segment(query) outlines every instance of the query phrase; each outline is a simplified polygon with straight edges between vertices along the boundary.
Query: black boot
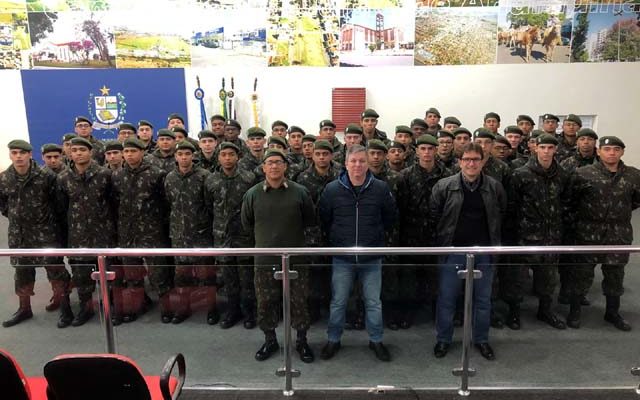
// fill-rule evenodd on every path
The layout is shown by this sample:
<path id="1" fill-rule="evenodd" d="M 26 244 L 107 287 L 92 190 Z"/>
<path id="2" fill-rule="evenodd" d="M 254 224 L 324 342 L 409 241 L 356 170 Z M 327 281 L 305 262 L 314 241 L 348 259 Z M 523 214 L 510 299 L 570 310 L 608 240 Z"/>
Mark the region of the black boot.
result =
<path id="1" fill-rule="evenodd" d="M 555 315 L 551 310 L 552 300 L 550 296 L 541 296 L 539 300 L 539 306 L 537 314 L 537 319 L 544 322 L 557 329 L 566 329 L 566 324 Z"/>
<path id="2" fill-rule="evenodd" d="M 87 296 L 84 295 L 80 297 L 80 311 L 71 322 L 71 325 L 75 327 L 81 326 L 91 319 L 96 314 L 94 314 L 92 298 L 91 293 Z"/>
<path id="3" fill-rule="evenodd" d="M 256 304 L 254 299 L 250 304 L 247 305 L 243 325 L 245 329 L 251 329 L 255 328 L 257 323 L 256 320 Z"/>
<path id="4" fill-rule="evenodd" d="M 275 330 L 269 330 L 265 332 L 265 342 L 255 354 L 255 359 L 258 361 L 263 361 L 269 358 L 270 356 L 279 351 L 280 347 L 277 341 Z"/>
<path id="5" fill-rule="evenodd" d="M 72 323 L 74 319 L 74 315 L 71 309 L 69 296 L 66 295 L 60 299 L 60 313 L 57 325 L 58 328 L 64 328 L 68 327 Z"/>
<path id="6" fill-rule="evenodd" d="M 301 362 L 302 361 L 305 363 L 309 363 L 313 362 L 315 358 L 312 350 L 308 344 L 305 330 L 297 330 L 296 350 L 299 354 Z"/>
<path id="7" fill-rule="evenodd" d="M 627 321 L 622 318 L 619 313 L 620 301 L 620 296 L 606 296 L 606 311 L 604 316 L 604 320 L 614 325 L 618 329 L 624 331 L 631 331 L 631 325 Z"/>
<path id="8" fill-rule="evenodd" d="M 493 302 L 492 303 L 490 314 L 490 326 L 496 329 L 503 329 L 504 327 L 504 322 L 499 314 L 494 311 L 495 309 Z"/>
<path id="9" fill-rule="evenodd" d="M 581 296 L 570 296 L 569 299 L 570 308 L 566 323 L 571 328 L 576 329 L 580 329 L 581 320 L 580 322 L 581 316 Z"/>
<path id="10" fill-rule="evenodd" d="M 506 323 L 507 327 L 513 330 L 521 330 L 520 307 L 520 303 L 509 303 L 509 311 L 507 316 Z"/>
<path id="11" fill-rule="evenodd" d="M 388 329 L 393 330 L 399 330 L 400 326 L 399 325 L 400 316 L 399 318 L 399 307 L 397 302 L 391 301 L 387 301 L 389 302 L 383 304 L 383 309 L 388 309 L 387 317 L 387 321 L 386 325 Z"/>
<path id="12" fill-rule="evenodd" d="M 2 323 L 3 327 L 7 328 L 18 324 L 24 321 L 33 317 L 30 302 L 30 296 L 19 296 L 19 307 L 17 311 L 13 314 L 11 318 L 7 320 Z"/>
<path id="13" fill-rule="evenodd" d="M 238 322 L 242 319 L 240 308 L 239 299 L 237 296 L 229 296 L 226 307 L 221 319 L 220 324 L 220 329 L 227 329 L 232 327 Z"/>

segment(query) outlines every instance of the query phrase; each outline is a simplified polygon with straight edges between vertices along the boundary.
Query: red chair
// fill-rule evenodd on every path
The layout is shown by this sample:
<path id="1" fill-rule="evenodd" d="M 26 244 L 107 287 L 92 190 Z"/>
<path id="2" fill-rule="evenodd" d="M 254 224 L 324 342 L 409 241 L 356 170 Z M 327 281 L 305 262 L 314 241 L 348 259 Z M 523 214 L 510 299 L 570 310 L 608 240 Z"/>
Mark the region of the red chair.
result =
<path id="1" fill-rule="evenodd" d="M 4 350 L 0 349 L 0 395 L 3 399 L 20 400 L 47 400 L 46 391 L 47 383 L 45 377 L 25 377 L 21 368 L 15 359 L 9 353 Z"/>
<path id="2" fill-rule="evenodd" d="M 177 354 L 167 361 L 160 376 L 144 376 L 135 362 L 127 357 L 111 354 L 72 354 L 59 356 L 47 363 L 44 368 L 44 374 L 48 384 L 47 393 L 49 400 L 174 400 L 179 397 L 185 380 L 185 361 L 182 354 Z M 176 364 L 178 365 L 178 378 L 173 378 L 171 374 Z"/>

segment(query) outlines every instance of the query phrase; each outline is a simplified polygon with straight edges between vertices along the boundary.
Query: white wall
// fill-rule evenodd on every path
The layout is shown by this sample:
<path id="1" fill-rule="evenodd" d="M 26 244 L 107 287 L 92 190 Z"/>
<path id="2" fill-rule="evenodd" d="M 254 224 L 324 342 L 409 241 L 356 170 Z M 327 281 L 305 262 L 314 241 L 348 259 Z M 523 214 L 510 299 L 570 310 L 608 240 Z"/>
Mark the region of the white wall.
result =
<path id="1" fill-rule="evenodd" d="M 20 139 L 29 140 L 28 129 L 20 71 L 8 70 L 0 70 L 0 170 L 3 170 L 11 164 L 8 155 L 7 144 L 14 139 Z"/>

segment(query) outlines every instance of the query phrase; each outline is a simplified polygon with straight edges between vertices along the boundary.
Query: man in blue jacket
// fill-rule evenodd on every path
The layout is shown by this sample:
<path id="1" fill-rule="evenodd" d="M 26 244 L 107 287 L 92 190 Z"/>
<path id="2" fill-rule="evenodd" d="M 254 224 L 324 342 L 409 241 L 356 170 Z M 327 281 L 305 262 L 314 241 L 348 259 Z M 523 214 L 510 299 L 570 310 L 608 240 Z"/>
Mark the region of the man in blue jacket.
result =
<path id="1" fill-rule="evenodd" d="M 396 204 L 388 185 L 384 182 L 373 177 L 368 168 L 366 149 L 359 145 L 354 145 L 346 151 L 345 171 L 341 173 L 340 177 L 327 185 L 320 198 L 318 208 L 323 231 L 328 236 L 330 245 L 336 247 L 383 247 L 385 243 L 385 231 L 391 228 L 397 216 Z M 382 309 L 380 297 L 381 285 L 381 266 L 382 256 L 337 256 L 333 258 L 332 271 L 332 295 L 328 328 L 328 341 L 320 353 L 323 359 L 331 359 L 340 348 L 340 341 L 344 327 L 346 306 L 354 279 L 357 276 L 362 285 L 366 314 L 366 326 L 369 336 L 369 347 L 380 361 L 390 361 L 389 352 L 382 343 L 383 329 Z"/>

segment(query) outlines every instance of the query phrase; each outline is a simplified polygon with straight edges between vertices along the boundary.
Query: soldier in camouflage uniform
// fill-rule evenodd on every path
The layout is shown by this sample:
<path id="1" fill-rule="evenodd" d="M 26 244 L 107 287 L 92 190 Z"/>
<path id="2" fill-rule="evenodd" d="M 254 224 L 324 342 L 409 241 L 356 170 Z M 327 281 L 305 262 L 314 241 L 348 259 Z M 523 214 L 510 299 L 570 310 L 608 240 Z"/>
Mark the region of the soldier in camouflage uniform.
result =
<path id="1" fill-rule="evenodd" d="M 501 117 L 497 113 L 493 112 L 488 112 L 484 117 L 483 128 L 489 131 L 495 136 L 499 134 L 499 129 L 501 121 Z"/>
<path id="2" fill-rule="evenodd" d="M 415 149 L 415 141 L 413 137 L 412 129 L 404 125 L 400 125 L 395 127 L 395 134 L 394 141 L 404 144 L 406 150 L 404 158 L 405 158 L 405 167 L 409 167 L 415 164 L 416 160 Z"/>
<path id="3" fill-rule="evenodd" d="M 419 137 L 427 133 L 428 126 L 426 122 L 425 122 L 423 118 L 416 118 L 411 121 L 410 125 L 409 125 L 412 132 L 412 136 L 414 141 Z"/>
<path id="4" fill-rule="evenodd" d="M 240 133 L 242 128 L 240 124 L 235 120 L 231 119 L 226 122 L 225 127 L 225 137 L 224 141 L 234 143 L 240 150 L 240 156 L 241 158 L 250 151 L 245 141 L 239 138 Z"/>
<path id="5" fill-rule="evenodd" d="M 194 157 L 194 160 L 198 160 L 198 166 L 210 172 L 214 172 L 218 166 L 217 160 L 215 154 L 218 145 L 215 133 L 209 130 L 203 130 L 198 133 L 199 143 L 199 150 Z"/>
<path id="6" fill-rule="evenodd" d="M 288 130 L 288 142 L 290 147 L 289 158 L 291 162 L 298 165 L 303 163 L 305 159 L 302 149 L 302 139 L 306 133 L 303 129 L 297 126 L 291 126 Z M 304 170 L 305 168 L 300 169 Z"/>
<path id="7" fill-rule="evenodd" d="M 249 189 L 244 196 L 241 213 L 242 224 L 246 230 L 254 230 L 255 247 L 304 247 L 304 228 L 313 225 L 316 219 L 315 209 L 308 191 L 302 186 L 285 178 L 288 159 L 280 150 L 270 149 L 265 154 L 263 167 L 266 180 Z M 256 360 L 263 361 L 279 350 L 275 330 L 279 319 L 280 291 L 281 283 L 274 279 L 273 264 L 279 265 L 281 261 L 279 257 L 255 256 L 255 283 L 258 312 L 258 325 L 265 335 L 265 342 L 255 355 Z M 296 348 L 303 362 L 312 362 L 315 357 L 307 342 L 306 333 L 310 325 L 307 303 L 309 279 L 308 268 L 297 264 L 298 278 L 290 282 L 291 294 L 291 326 L 298 331 Z"/>
<path id="8" fill-rule="evenodd" d="M 377 129 L 378 120 L 379 116 L 375 110 L 371 109 L 366 109 L 361 113 L 360 124 L 362 128 L 363 134 L 363 142 L 365 145 L 368 140 L 377 139 L 381 141 L 386 145 L 390 142 L 385 132 Z"/>
<path id="9" fill-rule="evenodd" d="M 66 133 L 68 134 L 63 135 L 62 139 L 63 159 L 64 164 L 68 166 L 71 162 L 70 142 L 72 138 L 78 136 L 74 133 Z"/>
<path id="10" fill-rule="evenodd" d="M 438 131 L 442 129 L 442 127 L 439 123 L 441 116 L 440 112 L 435 107 L 431 107 L 425 112 L 425 116 L 424 121 L 427 125 L 426 134 L 429 134 L 435 137 Z"/>
<path id="11" fill-rule="evenodd" d="M 289 127 L 287 123 L 283 121 L 279 120 L 277 120 L 272 123 L 271 128 L 272 129 L 271 136 L 276 136 L 282 138 L 286 138 L 288 129 Z"/>
<path id="12" fill-rule="evenodd" d="M 314 144 L 317 139 L 315 135 L 303 135 L 302 144 L 304 159 L 303 163 L 306 170 L 313 162 L 312 158 L 314 149 Z"/>
<path id="13" fill-rule="evenodd" d="M 250 171 L 238 168 L 239 154 L 239 148 L 232 143 L 224 142 L 219 146 L 218 162 L 221 167 L 205 180 L 205 198 L 212 213 L 213 223 L 213 246 L 217 248 L 232 248 L 253 247 L 254 243 L 250 232 L 243 228 L 240 218 L 240 211 L 243 196 L 256 182 L 255 175 Z M 253 258 L 246 256 L 225 256 L 218 258 L 218 262 L 222 267 L 222 275 L 224 282 L 224 290 L 227 297 L 227 307 L 222 316 L 220 323 L 221 329 L 229 329 L 244 317 L 244 328 L 249 329 L 256 327 L 256 303 L 254 283 Z"/>
<path id="14" fill-rule="evenodd" d="M 508 189 L 508 214 L 511 227 L 508 231 L 515 234 L 518 246 L 549 246 L 562 244 L 563 228 L 566 224 L 570 202 L 570 174 L 562 168 L 554 158 L 559 141 L 553 136 L 544 134 L 537 137 L 537 145 L 536 156 L 529 159 L 528 163 L 514 171 Z M 566 324 L 551 311 L 552 297 L 558 284 L 557 267 L 559 257 L 555 254 L 536 254 L 517 257 L 526 269 L 533 267 L 535 291 L 539 298 L 538 319 L 557 329 L 566 329 Z M 501 277 L 501 295 L 509 306 L 509 313 L 506 324 L 513 329 L 520 329 L 520 304 L 523 299 L 523 272 L 519 266 L 504 267 L 504 273 Z"/>
<path id="15" fill-rule="evenodd" d="M 514 170 L 521 167 L 525 165 L 532 156 L 535 156 L 536 148 L 536 138 L 545 132 L 541 130 L 533 130 L 530 135 L 528 140 L 526 144 L 527 148 L 527 151 L 517 158 L 511 162 L 510 169 Z"/>
<path id="16" fill-rule="evenodd" d="M 169 216 L 169 234 L 171 241 L 171 246 L 175 248 L 196 248 L 209 247 L 212 242 L 212 219 L 211 210 L 207 205 L 205 193 L 205 181 L 210 176 L 210 172 L 194 164 L 193 159 L 196 149 L 190 142 L 184 140 L 176 144 L 175 156 L 177 163 L 177 168 L 167 174 L 164 183 L 165 194 L 170 211 Z M 204 288 L 207 310 L 207 323 L 214 326 L 220 318 L 216 308 L 216 270 L 213 266 L 213 259 L 209 257 L 200 257 L 180 256 L 175 258 L 176 264 L 174 282 L 177 302 L 172 305 L 173 316 L 172 323 L 179 324 L 189 317 L 191 313 L 191 307 L 190 300 L 192 291 L 199 287 Z"/>
<path id="17" fill-rule="evenodd" d="M 508 141 L 510 149 L 510 154 L 506 162 L 511 167 L 511 162 L 522 156 L 521 149 L 521 145 L 524 137 L 523 132 L 519 127 L 512 125 L 505 127 L 504 134 L 504 138 Z"/>
<path id="18" fill-rule="evenodd" d="M 453 133 L 453 131 L 461 126 L 462 124 L 459 119 L 453 116 L 449 116 L 444 119 L 442 131 L 443 130 Z"/>
<path id="19" fill-rule="evenodd" d="M 239 169 L 253 173 L 261 164 L 265 149 L 265 139 L 266 133 L 262 128 L 256 127 L 251 128 L 246 131 L 248 151 L 243 155 L 239 154 L 240 159 L 238 163 L 238 167 Z"/>
<path id="20" fill-rule="evenodd" d="M 527 144 L 535 125 L 535 123 L 531 117 L 527 115 L 518 115 L 516 122 L 517 127 L 521 129 L 522 133 L 522 140 L 518 152 L 521 154 L 527 154 L 528 144 Z"/>
<path id="21" fill-rule="evenodd" d="M 39 166 L 32 160 L 32 145 L 22 140 L 14 140 L 8 143 L 12 165 L 0 174 L 0 212 L 9 219 L 8 238 L 8 248 L 52 248 L 61 247 L 63 239 L 60 232 L 62 212 L 56 197 L 56 174 Z M 59 258 L 41 257 L 11 257 L 11 263 L 15 268 L 15 292 L 19 299 L 19 307 L 9 320 L 3 322 L 3 327 L 9 327 L 33 317 L 29 298 L 34 295 L 35 273 L 35 266 L 43 265 L 47 272 L 47 277 L 51 284 L 58 302 L 68 301 L 70 275 Z"/>
<path id="22" fill-rule="evenodd" d="M 142 142 L 146 144 L 145 153 L 150 154 L 156 149 L 157 145 L 156 141 L 153 140 L 153 125 L 149 121 L 145 120 L 139 120 L 137 128 L 137 136 Z"/>
<path id="23" fill-rule="evenodd" d="M 137 129 L 133 124 L 125 122 L 119 124 L 117 132 L 117 140 L 121 142 L 124 142 L 127 138 L 132 137 L 136 137 Z"/>
<path id="24" fill-rule="evenodd" d="M 451 169 L 457 162 L 457 158 L 455 156 L 453 152 L 453 147 L 454 137 L 453 133 L 446 130 L 441 130 L 436 133 L 436 137 L 439 145 L 437 147 L 437 157 L 438 161 L 442 162 L 447 169 Z"/>
<path id="25" fill-rule="evenodd" d="M 405 161 L 406 150 L 406 146 L 402 143 L 396 141 L 392 141 L 390 145 L 387 155 L 387 161 L 388 167 L 392 170 L 396 172 L 400 172 L 407 167 Z"/>
<path id="26" fill-rule="evenodd" d="M 326 119 L 319 122 L 319 128 L 318 139 L 326 140 L 332 145 L 333 149 L 334 157 L 335 162 L 335 153 L 342 153 L 344 145 L 336 138 L 336 126 L 334 122 L 330 120 Z"/>
<path id="27" fill-rule="evenodd" d="M 158 138 L 157 146 L 156 150 L 152 153 L 144 156 L 150 164 L 157 167 L 166 173 L 170 172 L 176 168 L 176 162 L 174 154 L 175 150 L 176 136 L 174 132 L 168 129 L 160 129 L 157 134 Z"/>
<path id="28" fill-rule="evenodd" d="M 62 156 L 62 147 L 56 144 L 50 143 L 42 146 L 41 151 L 42 157 L 45 163 L 45 167 L 57 175 L 58 174 L 68 168 L 67 167 Z"/>
<path id="29" fill-rule="evenodd" d="M 199 149 L 199 144 L 198 140 L 192 139 L 194 138 L 189 137 L 189 133 L 187 129 L 183 126 L 174 126 L 170 129 L 175 135 L 176 142 L 187 141 L 192 144 L 194 148 Z"/>
<path id="30" fill-rule="evenodd" d="M 136 138 L 130 138 L 123 143 L 124 149 L 125 167 L 113 173 L 113 186 L 114 200 L 117 205 L 117 216 L 118 246 L 124 248 L 169 247 L 167 209 L 164 189 L 164 180 L 166 172 L 151 164 L 144 156 L 145 144 Z M 171 323 L 173 316 L 170 308 L 169 293 L 172 287 L 173 270 L 165 256 L 139 258 L 135 257 L 124 258 L 124 277 L 125 285 L 123 292 L 125 314 L 123 318 L 125 322 L 134 320 L 144 309 L 144 290 L 145 262 L 149 269 L 149 281 L 159 295 L 161 310 L 161 319 L 163 323 Z"/>
<path id="31" fill-rule="evenodd" d="M 621 159 L 624 154 L 625 144 L 615 136 L 600 137 L 598 153 L 599 162 L 577 169 L 574 175 L 573 191 L 574 219 L 575 226 L 573 230 L 577 245 L 628 245 L 632 243 L 633 233 L 631 221 L 632 211 L 640 207 L 640 170 L 626 165 Z M 586 294 L 593 283 L 595 266 L 599 263 L 603 272 L 602 291 L 606 298 L 606 310 L 604 319 L 620 330 L 627 331 L 632 327 L 619 315 L 620 298 L 624 291 L 623 282 L 625 265 L 629 262 L 629 255 L 612 253 L 599 255 L 587 254 L 575 258 L 578 265 L 570 268 L 570 311 L 566 321 L 571 328 L 580 327 L 580 297 Z"/>
<path id="32" fill-rule="evenodd" d="M 224 129 L 226 121 L 223 115 L 215 114 L 210 119 L 210 124 L 211 130 L 215 135 L 217 140 L 218 146 L 224 141 Z"/>
<path id="33" fill-rule="evenodd" d="M 469 130 L 463 127 L 461 127 L 456 129 L 452 132 L 454 136 L 454 148 L 453 152 L 454 156 L 458 159 L 462 156 L 462 149 L 465 145 L 471 141 L 472 134 Z"/>
<path id="34" fill-rule="evenodd" d="M 558 148 L 557 159 L 559 163 L 575 155 L 577 151 L 576 143 L 577 139 L 577 132 L 582 128 L 582 122 L 579 116 L 570 113 L 563 121 L 563 130 L 559 138 L 560 142 Z"/>
<path id="35" fill-rule="evenodd" d="M 75 118 L 75 122 L 74 129 L 77 136 L 81 137 L 87 140 L 91 143 L 93 147 L 92 152 L 92 156 L 101 166 L 104 162 L 104 147 L 103 143 L 92 136 L 92 121 L 88 118 L 83 116 L 79 116 Z"/>
<path id="36" fill-rule="evenodd" d="M 113 140 L 105 143 L 105 166 L 112 171 L 118 170 L 122 168 L 124 163 L 123 154 L 123 145 L 119 141 Z"/>
<path id="37" fill-rule="evenodd" d="M 334 152 L 333 161 L 342 165 L 344 165 L 345 159 L 346 150 L 354 145 L 363 143 L 363 132 L 361 127 L 355 124 L 349 124 L 345 129 L 344 133 L 344 137 L 345 143 L 343 147 L 341 152 Z"/>
<path id="38" fill-rule="evenodd" d="M 511 160 L 510 161 L 511 151 L 511 145 L 505 137 L 501 135 L 497 135 L 494 141 L 494 144 L 492 150 L 492 156 L 498 160 L 502 161 L 508 165 L 506 166 L 510 166 Z"/>

